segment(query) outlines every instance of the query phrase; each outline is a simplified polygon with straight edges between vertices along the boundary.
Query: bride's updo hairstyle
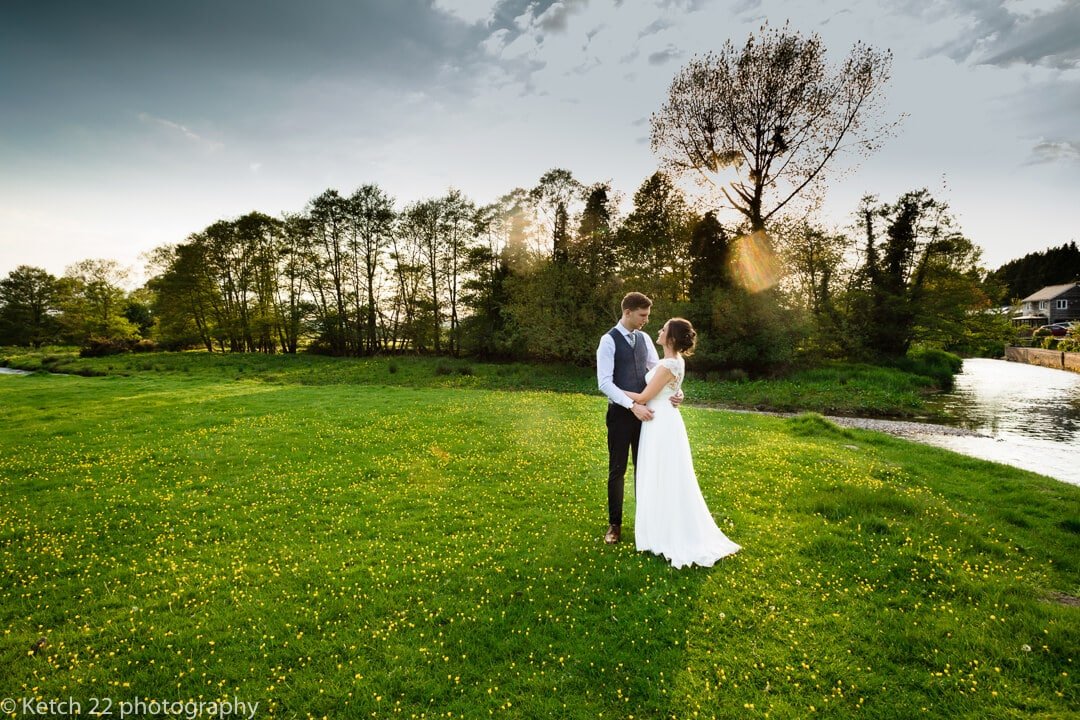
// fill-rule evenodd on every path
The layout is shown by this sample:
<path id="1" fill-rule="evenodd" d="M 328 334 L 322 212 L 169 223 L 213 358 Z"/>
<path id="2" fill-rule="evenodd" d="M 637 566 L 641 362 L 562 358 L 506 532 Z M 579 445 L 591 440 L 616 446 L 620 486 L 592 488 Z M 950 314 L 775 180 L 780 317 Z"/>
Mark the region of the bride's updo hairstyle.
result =
<path id="1" fill-rule="evenodd" d="M 675 350 L 685 356 L 689 356 L 693 354 L 696 343 L 697 334 L 692 325 L 688 320 L 681 318 L 671 318 L 667 324 L 667 334 Z"/>

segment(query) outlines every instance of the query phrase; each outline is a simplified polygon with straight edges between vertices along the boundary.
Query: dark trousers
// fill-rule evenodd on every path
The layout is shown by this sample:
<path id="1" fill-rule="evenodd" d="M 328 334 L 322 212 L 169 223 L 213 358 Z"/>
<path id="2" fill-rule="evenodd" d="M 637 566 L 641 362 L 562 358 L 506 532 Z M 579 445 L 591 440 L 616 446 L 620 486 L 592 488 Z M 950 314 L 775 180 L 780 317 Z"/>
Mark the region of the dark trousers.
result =
<path id="1" fill-rule="evenodd" d="M 609 460 L 608 495 L 609 524 L 622 525 L 624 490 L 624 478 L 627 467 L 628 451 L 632 451 L 636 477 L 636 469 L 641 423 L 631 411 L 621 406 L 611 403 L 608 407 L 606 419 Z"/>

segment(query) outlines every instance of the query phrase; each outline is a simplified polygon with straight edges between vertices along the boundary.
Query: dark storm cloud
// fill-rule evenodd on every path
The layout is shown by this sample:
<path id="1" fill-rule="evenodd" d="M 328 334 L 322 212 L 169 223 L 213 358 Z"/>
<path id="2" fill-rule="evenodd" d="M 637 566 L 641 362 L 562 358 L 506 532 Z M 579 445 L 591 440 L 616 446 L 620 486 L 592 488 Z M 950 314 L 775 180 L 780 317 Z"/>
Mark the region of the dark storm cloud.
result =
<path id="1" fill-rule="evenodd" d="M 485 32 L 431 8 L 429 0 L 366 1 L 318 0 L 304 3 L 282 0 L 248 3 L 193 0 L 182 2 L 69 2 L 16 0 L 4 4 L 0 35 L 0 91 L 7 100 L 0 112 L 0 122 L 73 115 L 87 123 L 115 113 L 149 112 L 172 120 L 173 113 L 217 117 L 230 110 L 273 106 L 288 87 L 315 79 L 346 79 L 358 76 L 379 87 L 402 86 L 449 93 L 469 91 L 469 73 L 455 71 L 483 58 L 477 44 Z"/>
<path id="2" fill-rule="evenodd" d="M 942 53 L 959 62 L 1000 66 L 1017 64 L 1040 65 L 1057 69 L 1071 69 L 1080 67 L 1080 3 L 1068 0 L 1051 10 L 1027 15 L 1017 13 L 1007 8 L 1003 2 L 986 2 L 982 0 L 966 0 L 945 6 L 920 0 L 906 4 L 907 10 L 930 21 L 937 19 L 943 13 L 952 14 L 971 23 L 971 29 L 947 44 L 933 50 L 930 54 Z"/>
<path id="3" fill-rule="evenodd" d="M 1059 69 L 1070 69 L 1080 67 L 1080 4 L 1069 2 L 1051 11 L 1017 21 L 994 32 L 992 41 L 982 57 L 976 60 L 982 64 L 1007 65 L 1014 63 L 1037 64 Z"/>

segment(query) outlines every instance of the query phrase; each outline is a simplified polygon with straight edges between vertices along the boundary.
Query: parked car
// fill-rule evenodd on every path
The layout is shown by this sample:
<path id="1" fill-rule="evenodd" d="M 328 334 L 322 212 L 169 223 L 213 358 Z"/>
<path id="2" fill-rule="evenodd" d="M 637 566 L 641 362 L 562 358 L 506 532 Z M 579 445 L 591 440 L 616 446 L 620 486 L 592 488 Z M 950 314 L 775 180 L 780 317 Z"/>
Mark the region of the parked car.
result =
<path id="1" fill-rule="evenodd" d="M 1059 337 L 1064 336 L 1067 331 L 1066 329 L 1056 324 L 1050 324 L 1037 327 L 1032 335 L 1037 338 L 1042 338 L 1050 336 Z"/>
<path id="2" fill-rule="evenodd" d="M 1063 323 L 1058 323 L 1045 326 L 1048 332 L 1055 337 L 1064 337 L 1068 332 L 1069 328 L 1070 327 Z"/>

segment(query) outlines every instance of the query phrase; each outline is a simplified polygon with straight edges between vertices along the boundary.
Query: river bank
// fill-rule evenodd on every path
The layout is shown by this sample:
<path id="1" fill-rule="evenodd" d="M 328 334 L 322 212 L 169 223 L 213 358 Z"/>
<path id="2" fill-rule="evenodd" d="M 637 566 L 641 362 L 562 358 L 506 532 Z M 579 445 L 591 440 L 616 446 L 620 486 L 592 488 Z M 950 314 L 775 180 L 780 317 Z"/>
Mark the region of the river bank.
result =
<path id="1" fill-rule="evenodd" d="M 1029 438 L 1005 438 L 965 428 L 934 423 L 837 416 L 821 416 L 840 427 L 879 432 L 895 437 L 956 452 L 971 457 L 1032 471 L 1072 485 L 1080 486 L 1080 470 L 1072 460 L 1076 450 L 1070 446 L 1051 443 Z M 743 410 L 728 408 L 710 408 L 720 410 L 788 418 L 795 417 L 800 414 Z"/>
<path id="2" fill-rule="evenodd" d="M 1066 370 L 1080 373 L 1080 353 L 1045 349 L 1008 346 L 1005 351 L 1005 357 L 1007 361 L 1017 362 L 1041 366 L 1053 369 Z"/>
<path id="3" fill-rule="evenodd" d="M 1075 460 L 1080 443 L 1080 375 L 1031 364 L 976 358 L 965 360 L 962 372 L 956 376 L 955 389 L 929 399 L 933 417 L 947 418 L 950 424 L 826 415 L 827 419 L 842 427 L 876 431 L 978 458 L 1036 472 L 1072 485 L 1080 486 L 1080 467 Z M 785 417 L 793 413 L 768 413 Z"/>

